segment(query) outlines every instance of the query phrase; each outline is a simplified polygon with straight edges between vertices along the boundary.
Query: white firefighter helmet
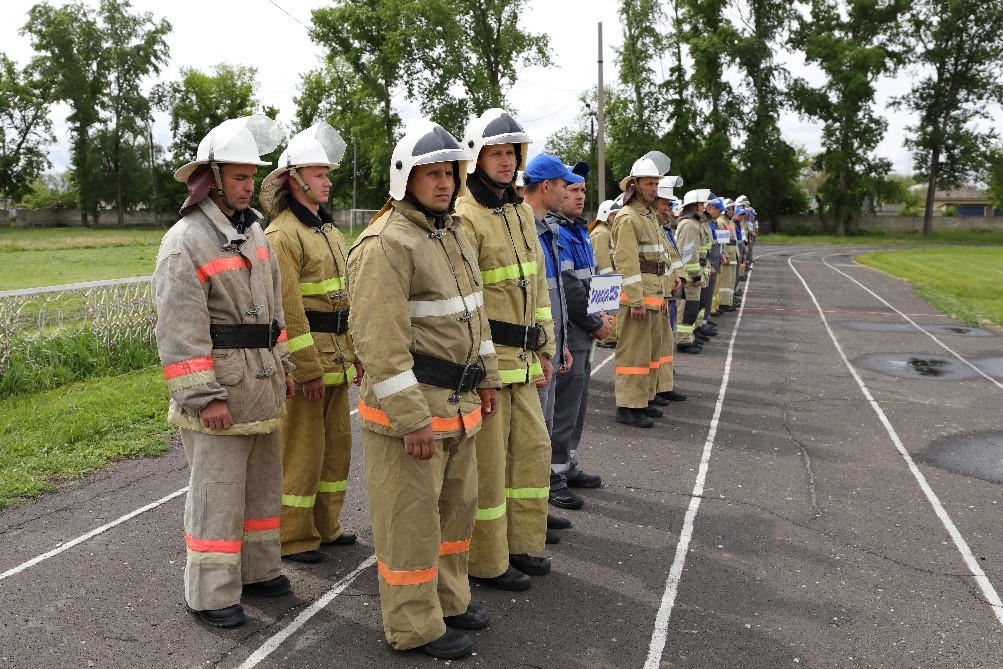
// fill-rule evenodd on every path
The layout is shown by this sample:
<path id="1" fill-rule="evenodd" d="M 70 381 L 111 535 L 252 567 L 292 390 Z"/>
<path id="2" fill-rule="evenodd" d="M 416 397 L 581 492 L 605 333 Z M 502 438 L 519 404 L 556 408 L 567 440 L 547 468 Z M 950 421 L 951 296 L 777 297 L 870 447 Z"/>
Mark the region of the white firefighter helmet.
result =
<path id="1" fill-rule="evenodd" d="M 724 206 L 726 210 L 730 209 L 735 207 L 735 201 L 729 198 L 724 198 L 723 201 Z"/>
<path id="2" fill-rule="evenodd" d="M 687 192 L 684 196 L 683 203 L 684 206 L 693 203 L 706 203 L 716 198 L 715 195 L 708 189 L 696 189 Z"/>
<path id="3" fill-rule="evenodd" d="M 679 176 L 665 176 L 660 179 L 658 186 L 658 190 L 657 197 L 664 199 L 674 199 L 674 188 L 683 186 L 683 179 Z"/>
<path id="4" fill-rule="evenodd" d="M 263 166 L 270 164 L 261 160 L 261 155 L 273 151 L 285 137 L 281 127 L 273 120 L 262 113 L 225 121 L 211 130 L 199 144 L 195 160 L 183 166 L 175 172 L 175 180 L 185 184 L 193 172 L 201 165 L 236 164 Z"/>
<path id="5" fill-rule="evenodd" d="M 404 200 L 408 179 L 413 168 L 422 165 L 441 162 L 459 162 L 458 168 L 453 178 L 458 180 L 458 187 L 454 193 L 463 189 L 467 170 L 468 155 L 453 136 L 439 125 L 430 121 L 421 121 L 410 126 L 408 130 L 395 147 L 391 158 L 390 173 L 390 197 L 396 200 Z"/>
<path id="6" fill-rule="evenodd" d="M 284 174 L 298 167 L 323 166 L 333 169 L 338 168 L 346 150 L 346 144 L 336 129 L 325 122 L 320 122 L 293 136 L 277 161 L 277 168 L 267 175 L 262 183 L 265 188 Z"/>
<path id="7" fill-rule="evenodd" d="M 633 178 L 642 177 L 660 177 L 666 174 L 671 167 L 671 161 L 669 157 L 660 151 L 654 150 L 649 152 L 634 162 L 632 166 L 629 174 L 620 181 L 620 186 L 622 191 L 626 191 L 627 185 Z"/>
<path id="8" fill-rule="evenodd" d="M 596 216 L 596 220 L 603 222 L 606 222 L 611 214 L 621 209 L 621 205 L 613 200 L 606 200 L 600 204 Z"/>
<path id="9" fill-rule="evenodd" d="M 749 199 L 744 195 L 740 195 L 739 197 L 735 199 L 735 204 L 738 205 L 748 205 L 749 203 Z"/>
<path id="10" fill-rule="evenodd" d="M 671 205 L 671 209 L 674 216 L 678 218 L 682 213 L 683 205 L 679 200 L 674 200 Z"/>
<path id="11" fill-rule="evenodd" d="M 508 144 L 515 144 L 519 153 L 516 170 L 523 170 L 526 164 L 529 145 L 532 141 L 521 125 L 506 110 L 499 108 L 492 108 L 470 121 L 465 131 L 463 146 L 469 156 L 467 167 L 467 173 L 473 173 L 482 148 L 489 145 Z"/>

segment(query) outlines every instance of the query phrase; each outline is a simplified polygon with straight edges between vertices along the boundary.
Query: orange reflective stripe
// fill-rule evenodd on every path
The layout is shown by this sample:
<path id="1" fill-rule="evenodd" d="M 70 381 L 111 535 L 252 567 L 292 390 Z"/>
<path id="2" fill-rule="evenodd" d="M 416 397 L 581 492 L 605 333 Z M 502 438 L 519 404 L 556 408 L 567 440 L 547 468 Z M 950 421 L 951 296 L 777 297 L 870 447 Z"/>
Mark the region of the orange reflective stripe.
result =
<path id="1" fill-rule="evenodd" d="M 275 516 L 275 517 L 256 519 L 249 519 L 244 521 L 243 528 L 244 532 L 253 531 L 259 531 L 279 529 L 280 525 L 280 516 Z"/>
<path id="2" fill-rule="evenodd" d="M 650 362 L 650 369 L 658 369 L 660 366 L 660 361 L 654 361 Z"/>
<path id="3" fill-rule="evenodd" d="M 671 355 L 667 355 L 669 356 L 664 356 L 660 359 L 660 363 L 663 364 L 672 363 L 673 361 L 673 356 Z"/>
<path id="4" fill-rule="evenodd" d="M 200 282 L 203 283 L 216 274 L 227 271 L 241 269 L 250 269 L 251 265 L 250 261 L 242 256 L 233 256 L 231 257 L 219 258 L 203 265 L 196 270 L 196 274 Z"/>
<path id="5" fill-rule="evenodd" d="M 628 302 L 629 300 L 627 295 L 625 292 L 621 291 L 620 296 L 620 298 L 619 298 L 621 302 Z"/>
<path id="6" fill-rule="evenodd" d="M 650 367 L 616 367 L 615 372 L 616 374 L 627 375 L 646 375 L 650 373 Z"/>
<path id="7" fill-rule="evenodd" d="M 463 427 L 468 430 L 481 422 L 482 418 L 482 411 L 480 407 L 462 417 Z"/>
<path id="8" fill-rule="evenodd" d="M 663 302 L 665 298 L 645 297 L 644 296 L 643 301 L 645 305 L 656 306 L 660 306 Z"/>
<path id="9" fill-rule="evenodd" d="M 470 539 L 462 541 L 442 542 L 440 545 L 439 555 L 442 556 L 470 551 L 469 550 L 470 544 Z"/>
<path id="10" fill-rule="evenodd" d="M 206 356 L 167 365 L 163 367 L 165 378 L 168 380 L 189 374 L 197 373 L 213 369 L 214 367 L 212 356 Z"/>
<path id="11" fill-rule="evenodd" d="M 270 255 L 269 251 L 267 247 L 257 247 L 256 252 L 257 258 L 262 261 L 270 260 Z"/>
<path id="12" fill-rule="evenodd" d="M 402 571 L 395 571 L 390 569 L 381 561 L 377 559 L 378 572 L 390 586 L 416 585 L 433 581 L 437 577 L 438 565 L 425 569 Z"/>
<path id="13" fill-rule="evenodd" d="M 235 554 L 241 552 L 242 540 L 211 540 L 195 539 L 186 533 L 185 538 L 188 549 L 197 552 L 210 552 Z"/>
<path id="14" fill-rule="evenodd" d="M 386 413 L 381 410 L 369 407 L 363 403 L 361 397 L 358 403 L 358 410 L 359 416 L 366 420 L 388 427 L 392 426 Z"/>

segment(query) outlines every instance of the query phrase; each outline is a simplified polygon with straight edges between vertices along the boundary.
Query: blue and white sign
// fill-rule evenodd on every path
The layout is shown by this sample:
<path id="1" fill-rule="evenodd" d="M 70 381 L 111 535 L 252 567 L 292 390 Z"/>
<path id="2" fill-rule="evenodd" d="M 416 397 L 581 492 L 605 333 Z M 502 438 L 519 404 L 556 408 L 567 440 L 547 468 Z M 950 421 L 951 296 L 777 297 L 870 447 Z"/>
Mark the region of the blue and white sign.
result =
<path id="1" fill-rule="evenodd" d="M 715 230 L 716 242 L 720 245 L 728 245 L 730 241 L 730 231 L 726 229 L 722 230 Z"/>
<path id="2" fill-rule="evenodd" d="M 588 309 L 589 315 L 603 311 L 613 311 L 618 310 L 622 283 L 623 274 L 607 274 L 605 275 L 595 275 L 591 279 Z"/>

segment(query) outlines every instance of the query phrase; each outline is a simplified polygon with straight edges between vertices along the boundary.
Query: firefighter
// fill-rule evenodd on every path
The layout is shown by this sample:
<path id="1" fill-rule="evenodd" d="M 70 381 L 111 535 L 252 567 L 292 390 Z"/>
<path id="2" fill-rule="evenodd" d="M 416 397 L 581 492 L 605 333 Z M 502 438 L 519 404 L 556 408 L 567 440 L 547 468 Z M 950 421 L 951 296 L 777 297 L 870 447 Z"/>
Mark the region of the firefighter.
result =
<path id="1" fill-rule="evenodd" d="M 664 276 L 664 292 L 669 303 L 669 315 L 664 319 L 660 363 L 658 370 L 657 390 L 652 402 L 659 406 L 666 406 L 672 401 L 684 401 L 688 397 L 674 389 L 674 355 L 675 347 L 672 315 L 673 315 L 677 298 L 681 296 L 686 277 L 672 227 L 676 218 L 671 206 L 675 199 L 674 188 L 683 184 L 682 178 L 675 176 L 667 176 L 660 180 L 654 207 L 658 221 L 665 236 L 668 268 Z"/>
<path id="2" fill-rule="evenodd" d="M 635 161 L 628 175 L 619 182 L 623 193 L 623 207 L 616 217 L 613 228 L 614 262 L 619 273 L 623 275 L 618 321 L 619 332 L 615 356 L 615 371 L 616 421 L 634 427 L 651 428 L 654 418 L 663 416 L 662 411 L 651 402 L 657 390 L 657 379 L 661 356 L 662 317 L 667 317 L 667 304 L 664 293 L 663 276 L 666 270 L 663 237 L 652 207 L 656 198 L 659 180 L 669 170 L 669 157 L 655 150 Z"/>
<path id="3" fill-rule="evenodd" d="M 466 153 L 449 133 L 436 124 L 423 122 L 414 124 L 393 150 L 390 169 L 390 199 L 349 251 L 348 266 L 351 303 L 349 322 L 358 355 L 365 365 L 358 410 L 362 431 L 366 483 L 374 533 L 382 614 L 386 639 L 395 650 L 419 649 L 430 656 L 447 659 L 469 654 L 473 640 L 460 630 L 483 629 L 490 622 L 485 608 L 471 603 L 466 563 L 477 507 L 475 434 L 497 410 L 498 367 L 483 303 L 482 284 L 475 253 L 451 212 L 466 175 Z"/>
<path id="4" fill-rule="evenodd" d="M 615 272 L 613 261 L 614 250 L 612 244 L 612 226 L 614 217 L 621 207 L 620 203 L 614 200 L 607 200 L 599 205 L 596 218 L 588 227 L 592 247 L 596 263 L 596 269 L 598 274 L 610 274 Z M 616 348 L 617 321 L 615 313 L 608 313 L 611 327 L 608 335 L 596 344 L 603 348 Z"/>
<path id="5" fill-rule="evenodd" d="M 723 229 L 727 229 L 729 234 L 729 241 L 723 250 L 722 267 L 719 284 L 721 298 L 719 304 L 719 310 L 726 313 L 734 311 L 735 291 L 737 268 L 739 260 L 737 244 L 736 225 L 732 219 L 735 209 L 733 200 L 723 200 L 724 211 L 718 219 L 719 226 Z"/>
<path id="6" fill-rule="evenodd" d="M 356 377 L 355 355 L 348 327 L 348 294 L 345 280 L 346 246 L 341 232 L 332 225 L 333 217 L 324 205 L 328 202 L 330 185 L 329 172 L 339 166 L 346 145 L 336 130 L 326 123 L 319 123 L 294 136 L 279 158 L 278 167 L 265 178 L 260 199 L 266 212 L 274 217 L 266 231 L 280 268 L 290 356 L 296 368 L 292 373 L 298 393 L 287 403 L 281 430 L 283 481 L 281 537 L 283 558 L 305 563 L 322 562 L 321 544 L 348 545 L 355 542 L 356 534 L 343 528 L 339 519 L 347 489 L 352 445 L 348 388 Z"/>
<path id="7" fill-rule="evenodd" d="M 560 255 L 560 279 L 564 289 L 568 315 L 567 344 L 572 360 L 570 372 L 556 377 L 556 399 L 551 444 L 552 449 L 549 503 L 560 508 L 574 509 L 583 507 L 584 499 L 571 488 L 599 488 L 602 484 L 601 476 L 585 472 L 579 467 L 578 452 L 587 412 L 593 343 L 606 337 L 611 329 L 611 319 L 603 312 L 592 314 L 588 312 L 591 279 L 596 273 L 596 264 L 585 219 L 581 218 L 585 203 L 585 182 L 568 185 L 567 194 L 556 212 L 548 213 L 547 222 L 559 225 Z M 579 176 L 586 177 L 589 170 L 587 163 L 578 162 L 573 169 Z"/>
<path id="8" fill-rule="evenodd" d="M 467 190 L 458 200 L 457 212 L 473 245 L 484 285 L 484 302 L 497 352 L 501 385 L 499 417 L 486 425 L 477 438 L 478 508 L 470 555 L 470 574 L 485 584 L 505 590 L 521 591 L 531 588 L 530 575 L 547 575 L 551 568 L 549 559 L 531 554 L 545 548 L 550 451 L 549 441 L 536 383 L 550 384 L 556 347 L 543 252 L 536 233 L 533 210 L 516 195 L 513 185 L 516 170 L 524 167 L 530 140 L 523 128 L 504 110 L 495 107 L 469 122 L 463 145 L 469 156 Z"/>
<path id="9" fill-rule="evenodd" d="M 200 142 L 195 160 L 178 169 L 174 178 L 187 186 L 190 194 L 181 209 L 181 219 L 164 235 L 152 279 L 153 299 L 157 312 L 156 339 L 171 398 L 168 421 L 178 426 L 191 471 L 184 516 L 187 555 L 185 578 L 186 609 L 200 621 L 214 627 L 233 627 L 245 622 L 240 595 L 279 596 L 291 592 L 288 578 L 280 573 L 281 454 L 278 429 L 282 404 L 293 393 L 292 364 L 288 358 L 278 263 L 258 223 L 261 214 L 250 208 L 257 168 L 266 164 L 259 156 L 274 149 L 284 136 L 276 124 L 264 114 L 223 121 Z"/>
<path id="10" fill-rule="evenodd" d="M 716 243 L 715 234 L 716 227 L 710 214 L 707 210 L 707 205 L 716 197 L 709 189 L 699 189 L 700 199 L 703 210 L 699 229 L 701 237 L 701 256 L 704 261 L 703 267 L 704 281 L 701 288 L 700 307 L 695 335 L 700 339 L 705 342 L 718 334 L 716 327 L 711 326 L 708 322 L 712 308 L 712 298 L 717 279 L 717 273 L 720 261 L 719 248 Z"/>
<path id="11" fill-rule="evenodd" d="M 700 295 L 704 277 L 703 267 L 707 263 L 700 250 L 703 207 L 700 191 L 690 190 L 684 196 L 681 210 L 677 220 L 676 244 L 680 251 L 685 273 L 685 283 L 683 289 L 684 302 L 681 315 L 677 323 L 678 342 L 677 350 L 690 354 L 701 353 L 702 345 L 696 337 L 695 329 L 700 315 Z"/>

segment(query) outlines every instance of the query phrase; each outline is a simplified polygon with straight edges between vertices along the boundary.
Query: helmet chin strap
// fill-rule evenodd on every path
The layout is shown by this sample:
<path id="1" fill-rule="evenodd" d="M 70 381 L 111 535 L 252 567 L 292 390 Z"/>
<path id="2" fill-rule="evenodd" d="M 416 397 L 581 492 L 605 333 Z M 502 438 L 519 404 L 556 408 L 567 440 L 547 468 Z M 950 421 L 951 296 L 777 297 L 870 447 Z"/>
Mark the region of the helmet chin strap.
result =
<path id="1" fill-rule="evenodd" d="M 214 177 L 218 197 L 226 201 L 225 195 L 221 178 L 221 174 L 219 166 L 215 161 L 211 161 L 209 164 Z"/>
<path id="2" fill-rule="evenodd" d="M 293 177 L 309 200 L 314 204 L 319 206 L 325 204 L 325 202 L 320 201 L 312 192 L 310 187 L 302 178 L 295 167 L 291 167 L 289 171 L 291 176 Z"/>

